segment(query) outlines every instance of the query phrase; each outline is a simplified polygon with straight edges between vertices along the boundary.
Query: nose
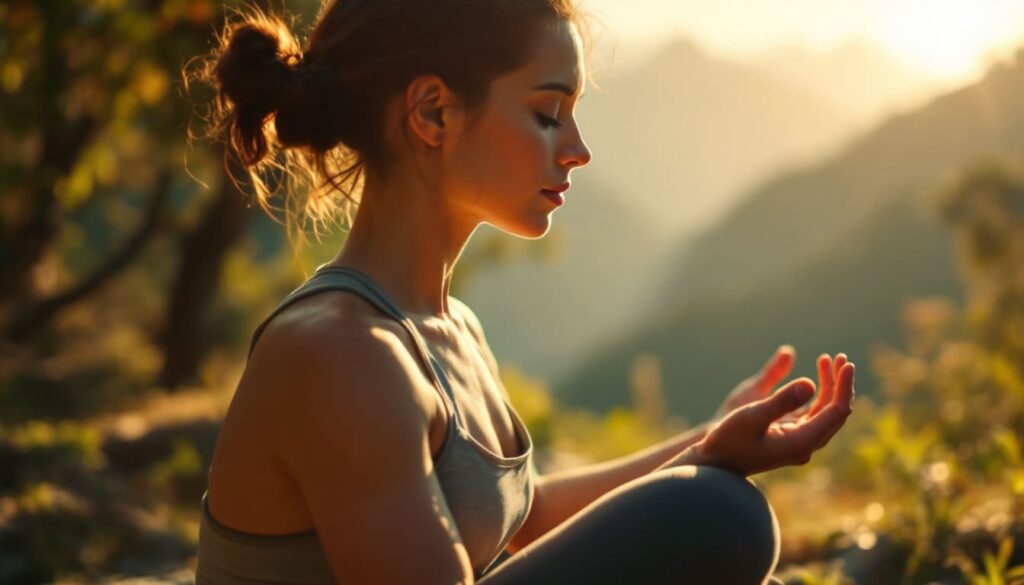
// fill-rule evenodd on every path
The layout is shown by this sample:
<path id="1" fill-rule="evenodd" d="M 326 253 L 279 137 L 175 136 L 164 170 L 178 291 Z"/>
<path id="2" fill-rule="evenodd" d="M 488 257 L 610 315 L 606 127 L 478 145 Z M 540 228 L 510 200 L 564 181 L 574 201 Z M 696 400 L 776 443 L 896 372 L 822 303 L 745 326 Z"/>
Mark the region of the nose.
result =
<path id="1" fill-rule="evenodd" d="M 571 138 L 567 140 L 563 147 L 560 151 L 558 157 L 559 164 L 567 168 L 572 168 L 588 164 L 592 160 L 592 155 L 591 151 L 583 139 L 577 126 L 576 131 L 571 134 Z"/>

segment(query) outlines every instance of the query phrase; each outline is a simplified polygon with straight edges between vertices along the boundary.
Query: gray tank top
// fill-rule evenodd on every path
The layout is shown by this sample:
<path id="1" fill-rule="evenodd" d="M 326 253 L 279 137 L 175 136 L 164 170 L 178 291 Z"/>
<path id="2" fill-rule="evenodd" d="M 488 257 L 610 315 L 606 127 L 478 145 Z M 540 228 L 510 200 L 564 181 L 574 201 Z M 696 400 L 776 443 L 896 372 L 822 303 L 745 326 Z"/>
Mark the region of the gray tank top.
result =
<path id="1" fill-rule="evenodd" d="M 532 457 L 533 442 L 525 425 L 505 396 L 504 400 L 516 431 L 520 454 L 510 458 L 493 453 L 471 436 L 461 422 L 458 406 L 443 368 L 413 324 L 379 285 L 364 273 L 347 267 L 321 266 L 310 279 L 293 291 L 255 330 L 249 350 L 250 356 L 259 336 L 272 318 L 293 302 L 310 295 L 329 290 L 349 291 L 365 299 L 383 313 L 399 322 L 412 335 L 419 358 L 432 374 L 432 381 L 446 405 L 449 421 L 445 442 L 434 460 L 435 472 L 470 559 L 476 578 L 480 578 L 498 559 L 509 542 L 525 521 L 532 504 L 533 490 L 531 471 L 535 469 Z M 336 583 L 315 530 L 279 535 L 261 535 L 241 532 L 219 523 L 210 513 L 205 492 L 202 499 L 196 578 L 197 585 L 227 585 L 265 583 L 324 584 Z"/>

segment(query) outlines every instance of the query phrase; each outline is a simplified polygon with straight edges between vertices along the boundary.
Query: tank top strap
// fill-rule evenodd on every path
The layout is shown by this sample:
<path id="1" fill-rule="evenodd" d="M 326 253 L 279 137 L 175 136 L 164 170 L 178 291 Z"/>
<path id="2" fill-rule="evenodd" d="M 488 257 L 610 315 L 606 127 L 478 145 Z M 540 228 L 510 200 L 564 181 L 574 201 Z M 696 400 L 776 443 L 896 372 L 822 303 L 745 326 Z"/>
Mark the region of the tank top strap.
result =
<path id="1" fill-rule="evenodd" d="M 321 265 L 308 280 L 288 294 L 282 302 L 255 329 L 250 345 L 249 352 L 250 357 L 260 335 L 273 318 L 294 302 L 311 295 L 328 290 L 340 290 L 353 293 L 361 297 L 387 316 L 400 323 L 411 336 L 419 358 L 430 373 L 432 382 L 437 388 L 453 413 L 458 413 L 458 408 L 448 379 L 440 363 L 430 350 L 426 341 L 408 318 L 393 300 L 369 275 L 349 267 L 331 266 Z"/>

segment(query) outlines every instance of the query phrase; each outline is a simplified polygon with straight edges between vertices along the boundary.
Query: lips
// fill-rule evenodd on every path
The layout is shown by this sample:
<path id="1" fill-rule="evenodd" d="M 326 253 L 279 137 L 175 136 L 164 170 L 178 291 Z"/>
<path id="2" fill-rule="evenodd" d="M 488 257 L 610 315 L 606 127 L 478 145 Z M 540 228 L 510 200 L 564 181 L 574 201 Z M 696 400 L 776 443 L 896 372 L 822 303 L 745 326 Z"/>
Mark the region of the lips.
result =
<path id="1" fill-rule="evenodd" d="M 571 184 L 568 180 L 551 188 L 542 188 L 540 191 L 541 194 L 554 203 L 559 206 L 565 203 L 565 196 L 562 194 L 569 189 Z"/>
<path id="2" fill-rule="evenodd" d="M 564 204 L 565 200 L 564 195 L 559 191 L 558 191 L 543 189 L 539 192 L 549 200 L 559 206 Z"/>
<path id="3" fill-rule="evenodd" d="M 542 190 L 557 193 L 561 193 L 566 191 L 570 188 L 571 184 L 568 180 L 554 187 L 550 188 L 545 188 Z"/>

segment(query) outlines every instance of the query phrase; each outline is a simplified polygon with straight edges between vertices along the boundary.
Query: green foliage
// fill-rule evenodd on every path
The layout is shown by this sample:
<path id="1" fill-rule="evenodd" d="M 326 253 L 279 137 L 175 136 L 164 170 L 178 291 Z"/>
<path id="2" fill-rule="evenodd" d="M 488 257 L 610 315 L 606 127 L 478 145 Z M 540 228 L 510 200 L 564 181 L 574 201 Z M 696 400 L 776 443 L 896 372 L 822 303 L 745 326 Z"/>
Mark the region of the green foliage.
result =
<path id="1" fill-rule="evenodd" d="M 853 585 L 853 581 L 843 574 L 841 563 L 812 563 L 802 567 L 795 567 L 775 575 L 787 585 Z"/>
<path id="2" fill-rule="evenodd" d="M 549 389 L 542 381 L 529 378 L 516 366 L 507 364 L 501 367 L 502 380 L 511 402 L 529 428 L 537 449 L 549 449 L 591 461 L 603 461 L 633 453 L 685 430 L 686 422 L 676 418 L 664 419 L 662 390 L 657 373 L 657 361 L 649 356 L 642 356 L 637 361 L 633 383 L 634 404 L 630 407 L 617 408 L 608 413 L 600 414 L 559 404 L 551 396 Z"/>
<path id="3" fill-rule="evenodd" d="M 65 420 L 55 423 L 40 421 L 31 421 L 5 431 L 0 428 L 0 441 L 26 459 L 28 463 L 23 469 L 42 475 L 47 475 L 47 471 L 71 463 L 80 463 L 87 469 L 99 469 L 105 462 L 101 449 L 99 432 L 87 425 Z"/>
<path id="4" fill-rule="evenodd" d="M 661 434 L 650 428 L 629 408 L 617 408 L 606 414 L 600 415 L 582 410 L 571 410 L 562 414 L 558 419 L 556 439 L 553 444 L 555 448 L 582 455 L 594 461 L 602 461 L 635 452 L 662 438 Z"/>
<path id="5" fill-rule="evenodd" d="M 182 438 L 175 438 L 172 453 L 166 458 L 151 465 L 147 474 L 147 484 L 159 501 L 187 503 L 201 496 L 207 480 L 206 470 L 201 456 L 193 444 Z"/>
<path id="6" fill-rule="evenodd" d="M 959 551 L 955 551 L 946 563 L 957 567 L 970 585 L 1011 585 L 1024 581 L 1024 565 L 1018 565 L 1012 568 L 1008 567 L 1010 559 L 1014 546 L 1014 538 L 1006 535 L 999 543 L 998 551 L 993 555 L 991 551 L 985 550 L 980 565 Z"/>
<path id="7" fill-rule="evenodd" d="M 129 546 L 134 535 L 132 526 L 116 516 L 106 516 L 116 498 L 105 478 L 107 461 L 102 451 L 100 434 L 91 425 L 69 421 L 52 422 L 38 420 L 0 429 L 0 452 L 11 465 L 5 466 L 5 475 L 0 484 L 0 524 L 10 530 L 0 534 L 0 549 L 17 555 L 19 568 L 12 573 L 0 574 L 5 579 L 36 581 L 51 579 L 60 572 L 71 569 L 95 575 L 111 568 L 110 563 Z"/>
<path id="8" fill-rule="evenodd" d="M 546 386 L 542 381 L 528 377 L 516 367 L 512 365 L 507 365 L 500 368 L 502 383 L 508 394 L 509 400 L 528 428 L 536 449 L 546 448 L 551 442 L 552 438 L 553 420 L 555 415 L 553 401 Z"/>
<path id="9" fill-rule="evenodd" d="M 525 376 L 515 365 L 504 365 L 501 369 L 503 383 L 509 395 L 510 401 L 529 428 L 536 448 L 553 450 L 572 454 L 587 460 L 602 461 L 636 452 L 682 430 L 682 422 L 677 420 L 665 421 L 652 417 L 651 408 L 640 401 L 632 408 L 620 408 L 604 415 L 566 407 L 555 402 L 544 382 Z M 659 387 L 652 392 L 660 393 Z"/>

